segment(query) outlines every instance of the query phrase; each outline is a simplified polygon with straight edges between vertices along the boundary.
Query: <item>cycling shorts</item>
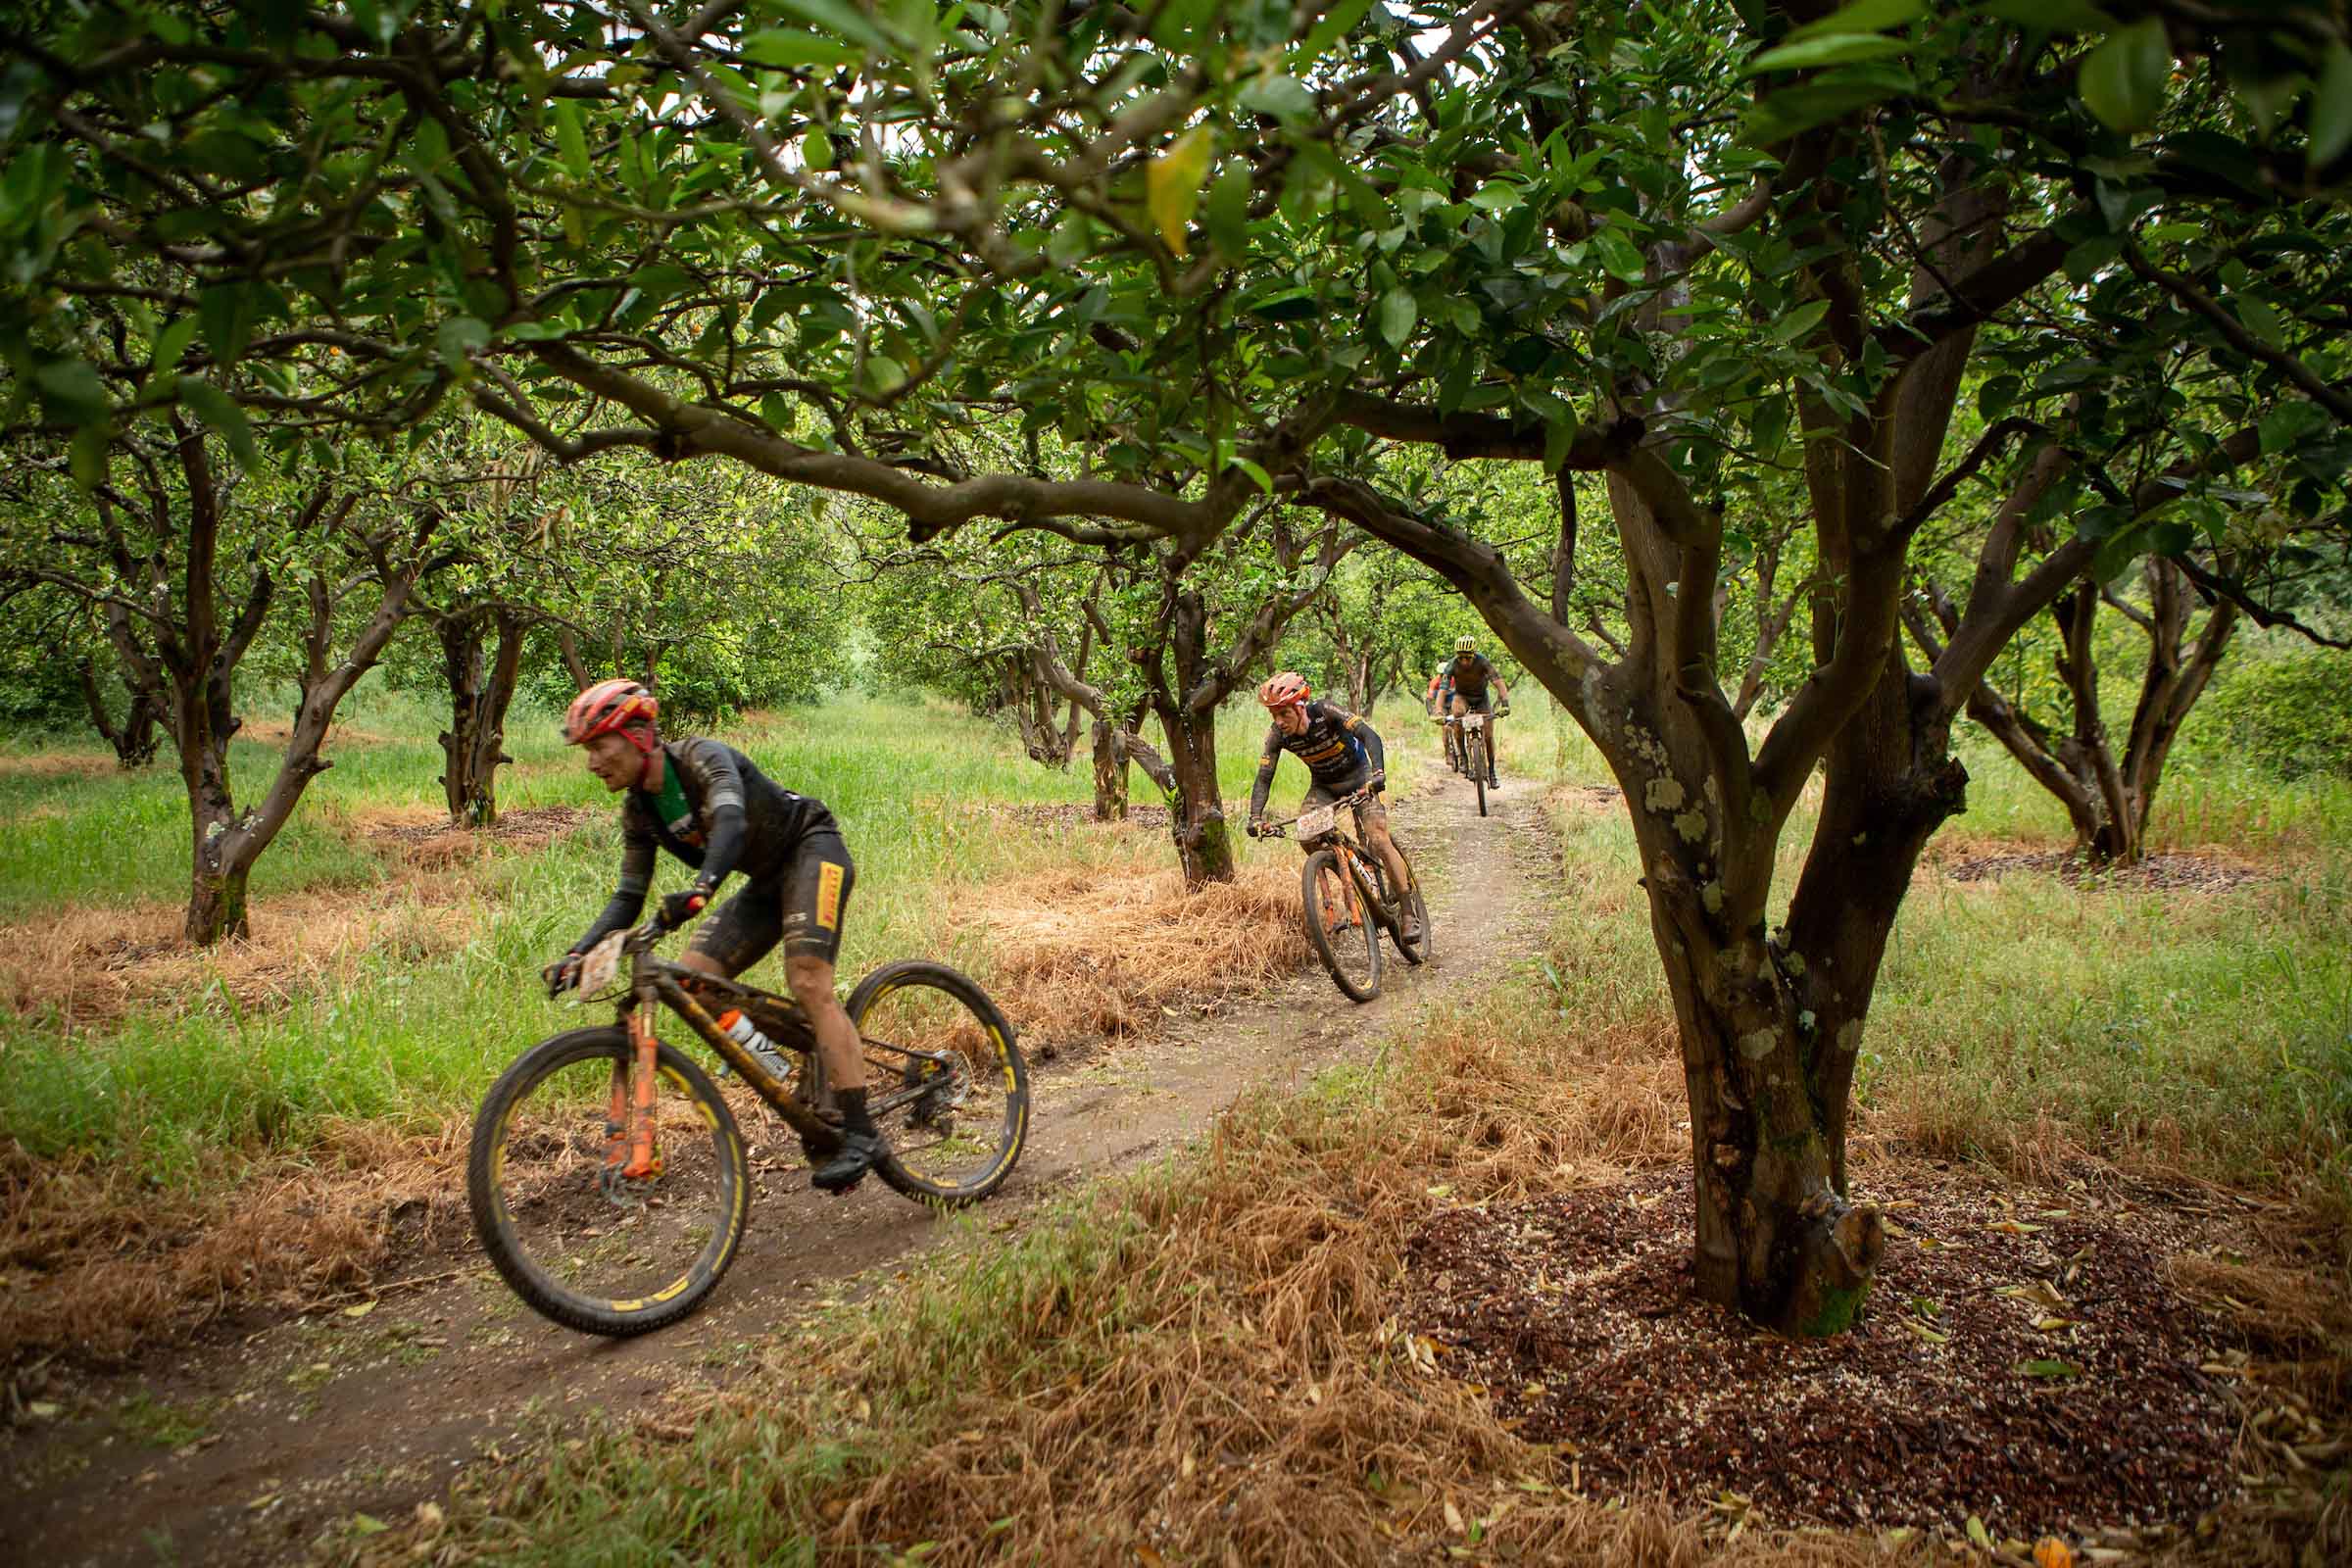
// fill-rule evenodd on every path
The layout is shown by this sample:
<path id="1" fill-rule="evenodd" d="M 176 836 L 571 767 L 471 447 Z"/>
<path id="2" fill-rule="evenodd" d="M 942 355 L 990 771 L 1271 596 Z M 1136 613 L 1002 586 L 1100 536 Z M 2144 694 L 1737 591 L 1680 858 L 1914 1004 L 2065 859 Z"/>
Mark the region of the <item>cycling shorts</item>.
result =
<path id="1" fill-rule="evenodd" d="M 1486 713 L 1492 710 L 1492 690 L 1483 690 L 1475 694 L 1456 689 L 1453 695 L 1455 700 L 1461 704 L 1464 711 Z"/>
<path id="2" fill-rule="evenodd" d="M 715 960 L 729 978 L 742 974 L 781 943 L 788 957 L 812 956 L 833 964 L 838 958 L 844 915 L 857 873 L 845 844 L 837 833 L 819 832 L 806 834 L 782 875 L 754 881 L 726 901 L 699 926 L 689 948 Z"/>

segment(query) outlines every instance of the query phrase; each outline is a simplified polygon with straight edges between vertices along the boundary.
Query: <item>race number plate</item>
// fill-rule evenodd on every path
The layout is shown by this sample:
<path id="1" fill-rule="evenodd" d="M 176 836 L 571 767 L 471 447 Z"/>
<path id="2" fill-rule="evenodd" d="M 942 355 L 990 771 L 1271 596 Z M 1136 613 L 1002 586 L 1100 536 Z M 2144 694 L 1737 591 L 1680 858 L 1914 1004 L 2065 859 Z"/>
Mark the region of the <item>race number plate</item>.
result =
<path id="1" fill-rule="evenodd" d="M 1465 716 L 1465 724 L 1470 731 L 1478 731 L 1483 730 L 1487 717 L 1482 713 L 1471 713 Z"/>
<path id="2" fill-rule="evenodd" d="M 575 1005 L 583 1004 L 612 985 L 618 969 L 626 933 L 616 931 L 604 938 L 582 957 L 578 980 L 571 999 Z"/>
<path id="3" fill-rule="evenodd" d="M 1298 820 L 1298 835 L 1302 840 L 1311 840 L 1326 835 L 1332 831 L 1335 819 L 1335 808 L 1330 806 L 1322 806 L 1303 812 Z"/>

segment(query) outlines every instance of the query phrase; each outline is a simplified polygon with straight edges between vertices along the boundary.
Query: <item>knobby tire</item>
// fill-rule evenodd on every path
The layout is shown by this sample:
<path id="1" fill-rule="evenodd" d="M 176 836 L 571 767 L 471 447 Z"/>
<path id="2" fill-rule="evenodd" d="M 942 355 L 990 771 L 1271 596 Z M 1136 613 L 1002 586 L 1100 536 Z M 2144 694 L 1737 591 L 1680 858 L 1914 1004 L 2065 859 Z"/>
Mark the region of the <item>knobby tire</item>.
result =
<path id="1" fill-rule="evenodd" d="M 1483 817 L 1488 815 L 1487 797 L 1487 772 L 1486 744 L 1482 736 L 1474 736 L 1468 741 L 1469 769 L 1476 791 L 1478 814 Z"/>
<path id="2" fill-rule="evenodd" d="M 1353 1002 L 1370 1002 L 1379 995 L 1382 963 L 1379 924 L 1373 918 L 1361 893 L 1333 851 L 1324 848 L 1307 855 L 1302 870 L 1302 906 L 1307 937 L 1340 990 Z M 1319 883 L 1326 871 L 1345 894 L 1355 922 L 1335 932 L 1327 929 Z M 1361 967 L 1366 977 L 1360 981 L 1350 976 L 1347 967 L 1360 942 L 1366 954 Z"/>
<path id="3" fill-rule="evenodd" d="M 978 1115 L 948 1111 L 949 1127 L 941 1129 L 937 1112 L 923 1112 L 920 1100 L 876 1116 L 886 1142 L 874 1169 L 886 1184 L 906 1197 L 942 1207 L 960 1207 L 988 1198 L 1009 1176 L 1025 1147 L 1030 1108 L 1028 1070 L 1013 1028 L 978 984 L 948 965 L 921 958 L 887 963 L 864 978 L 852 994 L 845 1007 L 862 1037 L 880 1020 L 878 1009 L 894 996 L 929 994 L 927 1033 L 938 1042 L 952 1042 L 974 1078 L 965 1090 L 965 1106 L 979 1105 Z M 918 1087 L 924 1066 L 868 1044 L 869 1102 L 879 1102 L 894 1089 Z M 932 1151 L 957 1149 L 952 1158 L 966 1161 L 952 1173 L 930 1167 Z M 877 1081 L 876 1067 L 901 1080 L 896 1084 Z"/>
<path id="4" fill-rule="evenodd" d="M 652 1177 L 636 1204 L 642 1216 L 661 1213 L 665 1225 L 709 1219 L 710 1237 L 677 1276 L 637 1296 L 618 1298 L 573 1289 L 559 1276 L 560 1250 L 588 1239 L 619 1241 L 630 1209 L 603 1195 L 599 1186 L 606 1106 L 567 1107 L 557 1099 L 533 1104 L 532 1095 L 558 1073 L 584 1062 L 630 1063 L 635 1052 L 624 1029 L 610 1025 L 558 1034 L 525 1051 L 491 1087 L 476 1116 L 468 1154 L 467 1195 L 477 1237 L 503 1279 L 533 1309 L 567 1328 L 610 1337 L 642 1335 L 680 1321 L 703 1303 L 739 1252 L 748 1216 L 749 1167 L 741 1132 L 723 1097 L 698 1064 L 666 1043 L 657 1049 L 658 1091 L 684 1097 L 710 1138 L 714 1193 L 672 1213 L 663 1212 L 663 1176 Z M 507 1133 L 523 1106 L 558 1116 L 552 1128 L 523 1128 L 524 1147 L 510 1151 Z M 664 1151 L 664 1162 L 679 1176 L 700 1152 L 691 1136 Z"/>

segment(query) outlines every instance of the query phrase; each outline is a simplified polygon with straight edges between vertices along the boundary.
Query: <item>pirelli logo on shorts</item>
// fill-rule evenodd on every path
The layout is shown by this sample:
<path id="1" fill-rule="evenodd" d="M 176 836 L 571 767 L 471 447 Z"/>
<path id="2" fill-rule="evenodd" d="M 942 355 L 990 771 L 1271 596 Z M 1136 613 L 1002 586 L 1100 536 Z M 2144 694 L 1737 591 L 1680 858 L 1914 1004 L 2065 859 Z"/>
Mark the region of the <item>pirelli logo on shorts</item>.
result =
<path id="1" fill-rule="evenodd" d="M 818 925 L 827 930 L 837 929 L 844 873 L 843 865 L 830 861 L 820 863 L 815 915 Z"/>

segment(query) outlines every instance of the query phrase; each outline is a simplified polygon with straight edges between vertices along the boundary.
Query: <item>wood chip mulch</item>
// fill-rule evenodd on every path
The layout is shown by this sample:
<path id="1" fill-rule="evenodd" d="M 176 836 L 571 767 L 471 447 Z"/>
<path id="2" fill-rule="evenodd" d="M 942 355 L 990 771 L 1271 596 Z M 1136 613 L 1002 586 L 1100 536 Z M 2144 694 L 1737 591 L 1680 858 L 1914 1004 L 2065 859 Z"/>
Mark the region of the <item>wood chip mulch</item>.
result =
<path id="1" fill-rule="evenodd" d="M 2072 887 L 2090 890 L 2125 889 L 2139 891 L 2187 890 L 2213 893 L 2268 878 L 2259 870 L 2213 857 L 2184 854 L 2150 855 L 2132 865 L 2097 865 L 2074 850 L 1988 855 L 1957 861 L 1946 873 L 1950 880 L 1964 882 L 1990 880 L 2015 872 L 2037 872 L 2056 875 Z"/>
<path id="2" fill-rule="evenodd" d="M 1918 1528 L 1957 1537 L 1974 1516 L 1997 1538 L 2136 1529 L 2195 1520 L 2230 1489 L 2235 1417 L 2216 1376 L 2219 1332 L 2162 1282 L 2158 1263 L 2187 1238 L 2178 1218 L 2069 1194 L 2035 1207 L 2011 1191 L 1907 1170 L 1891 1202 L 1888 1253 L 1861 1324 L 1838 1340 L 1794 1343 L 1762 1332 L 1691 1296 L 1689 1176 L 1666 1171 L 1508 1206 L 1457 1208 L 1434 1218 L 1411 1242 L 1412 1285 L 1404 1320 L 1442 1372 L 1481 1387 L 1524 1440 L 1559 1445 L 1560 1465 L 1591 1495 L 1651 1491 L 1721 1506 L 1728 1497 L 1777 1524 Z"/>

